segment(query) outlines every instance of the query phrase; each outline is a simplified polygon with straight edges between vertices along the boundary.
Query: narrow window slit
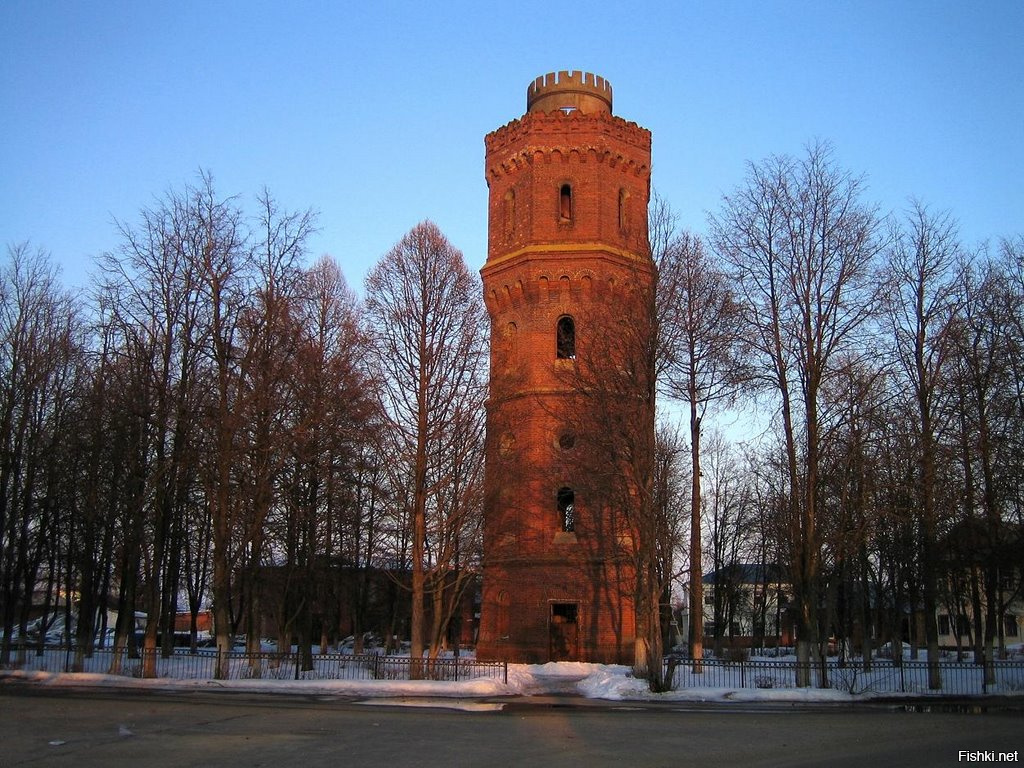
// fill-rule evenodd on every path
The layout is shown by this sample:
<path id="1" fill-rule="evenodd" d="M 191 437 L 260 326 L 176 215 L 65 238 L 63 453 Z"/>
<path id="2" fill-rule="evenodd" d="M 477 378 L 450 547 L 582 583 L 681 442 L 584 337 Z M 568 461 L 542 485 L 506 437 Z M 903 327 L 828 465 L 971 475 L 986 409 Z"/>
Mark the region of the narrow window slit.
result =
<path id="1" fill-rule="evenodd" d="M 559 318 L 556 328 L 556 354 L 558 359 L 575 359 L 576 355 L 576 339 L 574 319 L 570 316 L 566 315 Z"/>
<path id="2" fill-rule="evenodd" d="M 570 184 L 563 184 L 560 189 L 559 202 L 560 219 L 564 221 L 572 220 L 572 192 Z"/>
<path id="3" fill-rule="evenodd" d="M 563 487 L 559 489 L 557 497 L 557 504 L 560 517 L 562 531 L 567 532 L 573 532 L 575 529 L 575 505 L 574 492 L 571 488 Z"/>

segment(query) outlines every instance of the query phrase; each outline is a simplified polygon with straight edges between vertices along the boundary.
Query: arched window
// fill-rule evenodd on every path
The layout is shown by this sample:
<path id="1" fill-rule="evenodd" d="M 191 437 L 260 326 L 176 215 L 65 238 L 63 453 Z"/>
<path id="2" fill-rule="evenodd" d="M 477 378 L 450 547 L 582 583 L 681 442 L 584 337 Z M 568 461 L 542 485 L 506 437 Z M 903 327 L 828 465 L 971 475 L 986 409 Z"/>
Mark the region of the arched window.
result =
<path id="1" fill-rule="evenodd" d="M 561 221 L 568 221 L 572 219 L 572 192 L 570 184 L 563 184 L 560 189 L 559 200 L 559 213 Z"/>
<path id="2" fill-rule="evenodd" d="M 562 531 L 567 532 L 573 532 L 575 528 L 575 505 L 574 492 L 571 488 L 563 487 L 558 490 L 557 499 L 557 505 L 560 518 Z"/>
<path id="3" fill-rule="evenodd" d="M 574 359 L 576 356 L 576 337 L 574 319 L 570 316 L 566 315 L 559 318 L 556 328 L 556 354 L 558 359 Z"/>
<path id="4" fill-rule="evenodd" d="M 625 188 L 619 189 L 618 208 L 618 219 L 620 231 L 626 233 L 628 229 L 628 205 L 629 193 Z"/>

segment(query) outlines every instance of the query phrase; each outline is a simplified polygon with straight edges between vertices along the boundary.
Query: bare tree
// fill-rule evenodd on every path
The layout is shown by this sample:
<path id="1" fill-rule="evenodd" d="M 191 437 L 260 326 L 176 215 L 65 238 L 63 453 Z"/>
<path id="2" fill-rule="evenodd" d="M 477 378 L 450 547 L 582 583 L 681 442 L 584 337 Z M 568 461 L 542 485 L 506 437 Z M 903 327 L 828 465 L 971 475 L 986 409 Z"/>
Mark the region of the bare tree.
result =
<path id="1" fill-rule="evenodd" d="M 119 351 L 126 364 L 136 367 L 140 389 L 130 409 L 146 424 L 142 431 L 148 463 L 142 482 L 144 502 L 141 535 L 145 576 L 143 601 L 147 617 L 144 640 L 143 676 L 156 676 L 156 639 L 162 635 L 164 655 L 172 653 L 173 629 L 182 577 L 180 552 L 190 503 L 194 500 L 197 442 L 202 395 L 199 386 L 199 352 L 202 341 L 202 311 L 197 266 L 183 248 L 184 211 L 180 200 L 170 195 L 157 206 L 142 211 L 138 226 L 119 222 L 120 248 L 99 258 L 104 282 L 99 289 L 109 312 L 105 321 L 117 328 L 123 342 Z"/>
<path id="2" fill-rule="evenodd" d="M 479 563 L 481 553 L 484 414 L 483 396 L 486 390 L 478 377 L 453 415 L 447 439 L 437 446 L 435 492 L 432 496 L 428 520 L 426 548 L 428 567 L 428 590 L 432 600 L 432 623 L 429 642 L 429 657 L 434 660 L 448 640 L 453 624 L 457 624 L 464 597 L 472 582 L 475 565 Z"/>
<path id="3" fill-rule="evenodd" d="M 674 423 L 658 423 L 655 441 L 655 478 L 654 483 L 655 513 L 661 524 L 659 537 L 656 546 L 656 562 L 658 580 L 662 587 L 662 631 L 667 647 L 674 647 L 679 636 L 670 632 L 672 627 L 677 627 L 671 610 L 672 590 L 677 579 L 689 570 L 688 552 L 684 544 L 685 534 L 691 511 L 689 497 L 690 479 L 688 475 L 689 465 L 684 457 L 689 453 L 682 433 Z M 672 679 L 667 679 L 667 684 L 671 685 Z"/>
<path id="4" fill-rule="evenodd" d="M 916 497 L 914 480 L 917 466 L 913 423 L 902 400 L 891 398 L 880 417 L 873 439 L 876 464 L 871 504 L 876 511 L 868 537 L 869 556 L 874 564 L 874 582 L 880 639 L 889 641 L 894 663 L 901 663 L 903 641 L 906 637 L 903 622 L 907 606 L 921 604 L 919 577 L 920 563 L 917 527 L 915 520 Z M 909 639 L 916 644 L 915 624 L 911 621 Z"/>
<path id="5" fill-rule="evenodd" d="M 960 403 L 962 423 L 966 426 L 961 435 L 966 479 L 977 483 L 977 491 L 965 489 L 965 495 L 980 502 L 980 511 L 967 506 L 964 537 L 972 540 L 972 565 L 980 571 L 984 610 L 975 595 L 974 608 L 976 653 L 984 636 L 983 652 L 986 680 L 994 683 L 995 644 L 1002 633 L 1005 587 L 1012 582 L 1014 568 L 1005 561 L 1006 546 L 1013 538 L 1003 523 L 1006 512 L 1011 508 L 1015 475 L 1017 439 L 1020 429 L 1015 391 L 1021 384 L 1014 380 L 1014 320 L 1015 302 L 1010 277 L 998 260 L 984 259 L 963 268 L 960 282 L 962 302 L 953 335 L 957 349 L 957 385 L 964 396 Z"/>
<path id="6" fill-rule="evenodd" d="M 1015 418 L 1019 424 L 1024 424 L 1024 234 L 1016 237 L 1004 239 L 1000 245 L 1000 264 L 1005 275 L 1006 285 L 1003 297 L 1010 338 L 1008 363 L 1011 368 L 1013 376 L 1012 394 L 1014 402 Z"/>
<path id="7" fill-rule="evenodd" d="M 700 239 L 687 233 L 681 233 L 656 255 L 659 273 L 658 292 L 659 329 L 664 340 L 665 369 L 664 386 L 670 396 L 688 404 L 691 484 L 690 501 L 690 605 L 699 605 L 702 598 L 701 513 L 701 434 L 704 417 L 710 404 L 731 400 L 747 376 L 740 352 L 739 311 L 726 275 L 713 264 Z M 696 612 L 691 612 L 690 651 L 694 672 L 700 672 L 703 653 L 703 623 Z"/>
<path id="8" fill-rule="evenodd" d="M 294 425 L 292 387 L 299 342 L 296 316 L 301 285 L 301 262 L 306 256 L 306 243 L 316 224 L 313 211 L 289 212 L 282 209 L 265 188 L 258 197 L 258 210 L 253 227 L 252 267 L 255 283 L 249 306 L 240 314 L 239 339 L 240 389 L 235 411 L 239 418 L 238 445 L 241 454 L 237 467 L 242 515 L 240 520 L 245 547 L 240 549 L 246 594 L 244 603 L 247 649 L 252 655 L 258 652 L 262 593 L 261 584 L 266 542 L 266 522 L 273 508 L 280 506 L 281 476 L 291 457 L 290 436 Z"/>
<path id="9" fill-rule="evenodd" d="M 60 562 L 58 527 L 60 475 L 64 468 L 56 463 L 58 446 L 69 441 L 74 426 L 66 421 L 77 383 L 74 370 L 81 352 L 80 323 L 74 301 L 57 285 L 56 272 L 45 251 L 32 251 L 27 243 L 7 247 L 7 259 L 0 268 L 0 624 L 3 634 L 0 644 L 0 664 L 9 662 L 15 624 L 24 637 L 34 592 L 40 580 L 46 583 L 47 603 L 54 599 L 55 591 L 67 587 L 56 570 Z M 40 627 L 41 643 L 48 627 Z"/>
<path id="10" fill-rule="evenodd" d="M 119 252 L 103 257 L 105 281 L 100 293 L 113 334 L 111 370 L 122 377 L 119 394 L 130 393 L 125 400 L 129 469 L 125 492 L 119 616 L 131 616 L 135 607 L 135 580 L 142 572 L 146 618 L 144 675 L 154 675 L 156 638 L 162 634 L 165 654 L 170 652 L 179 593 L 188 592 L 194 622 L 207 577 L 212 570 L 214 625 L 221 662 L 216 674 L 224 676 L 231 635 L 245 613 L 252 643 L 258 642 L 256 581 L 263 551 L 264 523 L 275 500 L 276 479 L 287 452 L 285 390 L 295 346 L 292 304 L 305 242 L 314 225 L 312 213 L 283 213 L 266 191 L 259 197 L 260 211 L 252 234 L 234 200 L 218 198 L 210 175 L 202 173 L 199 184 L 165 196 L 158 205 L 143 211 L 139 226 L 119 225 L 122 241 Z M 119 646 L 132 629 L 127 618 L 120 619 Z M 182 574 L 183 561 L 192 566 L 192 573 Z"/>
<path id="11" fill-rule="evenodd" d="M 366 283 L 366 309 L 374 341 L 374 358 L 381 376 L 392 426 L 401 448 L 400 459 L 410 467 L 412 601 L 411 652 L 413 659 L 421 659 L 424 649 L 424 612 L 428 507 L 441 488 L 452 479 L 439 467 L 439 446 L 450 446 L 452 424 L 457 424 L 467 402 L 478 402 L 477 387 L 484 358 L 484 313 L 477 282 L 466 266 L 461 253 L 452 246 L 433 222 L 423 222 L 412 229 L 369 273 Z"/>
<path id="12" fill-rule="evenodd" d="M 335 570 L 344 564 L 359 563 L 366 547 L 372 549 L 375 497 L 365 498 L 364 462 L 378 413 L 363 361 L 368 346 L 359 323 L 359 303 L 333 260 L 323 257 L 301 276 L 300 298 L 296 303 L 296 349 L 284 396 L 291 404 L 285 417 L 287 454 L 280 470 L 279 498 L 275 505 L 271 546 L 279 555 L 277 609 L 280 645 L 289 645 L 294 631 L 305 668 L 312 668 L 312 641 L 319 639 L 322 647 L 338 635 L 337 614 L 330 609 L 331 593 L 338 581 Z M 320 638 L 313 638 L 313 611 L 318 608 L 323 618 Z M 356 540 L 353 550 L 342 543 L 349 535 Z M 358 594 L 352 602 L 358 606 Z"/>
<path id="13" fill-rule="evenodd" d="M 855 360 L 839 368 L 839 374 L 823 386 L 823 412 L 828 426 L 822 453 L 823 503 L 822 540 L 825 552 L 825 610 L 821 626 L 837 637 L 840 662 L 845 663 L 851 655 L 855 624 L 861 626 L 862 656 L 866 671 L 872 657 L 870 616 L 871 592 L 869 583 L 867 545 L 877 511 L 872 503 L 878 458 L 874 449 L 881 420 L 888 416 L 885 406 L 890 396 L 886 391 L 888 361 L 884 358 L 877 361 Z"/>
<path id="14" fill-rule="evenodd" d="M 241 500 L 233 493 L 235 469 L 239 454 L 238 435 L 240 424 L 237 406 L 243 379 L 239 359 L 239 323 L 250 294 L 251 279 L 242 214 L 233 199 L 220 199 L 215 190 L 212 178 L 204 174 L 199 186 L 187 189 L 180 199 L 182 214 L 182 245 L 187 257 L 195 264 L 205 309 L 202 355 L 208 369 L 210 398 L 204 417 L 209 450 L 200 469 L 204 490 L 204 502 L 209 506 L 212 525 L 212 608 L 215 640 L 220 663 L 214 673 L 218 679 L 227 677 L 233 627 L 231 574 L 242 547 L 233 536 L 242 513 Z"/>
<path id="15" fill-rule="evenodd" d="M 916 489 L 916 509 L 920 524 L 921 576 L 930 688 L 941 688 L 936 619 L 938 573 L 937 569 L 936 454 L 940 389 L 949 364 L 952 351 L 951 322 L 957 306 L 957 262 L 961 255 L 955 227 L 948 214 L 931 215 L 922 204 L 915 202 L 904 227 L 896 232 L 888 258 L 889 285 L 887 313 L 893 334 L 898 371 L 912 394 L 915 431 L 918 445 Z"/>
<path id="16" fill-rule="evenodd" d="M 837 361 L 857 348 L 857 336 L 877 307 L 873 274 L 881 244 L 875 212 L 860 201 L 862 181 L 835 167 L 828 145 L 814 144 L 801 159 L 775 156 L 758 165 L 750 164 L 746 182 L 723 200 L 722 212 L 711 219 L 714 244 L 732 272 L 750 352 L 761 366 L 761 374 L 777 393 L 786 448 L 790 508 L 788 512 L 792 550 L 790 559 L 798 617 L 797 655 L 801 671 L 799 683 L 808 686 L 811 649 L 818 646 L 818 596 L 821 548 L 817 525 L 819 510 L 819 462 L 822 442 L 819 408 L 822 383 L 834 374 Z"/>
<path id="17" fill-rule="evenodd" d="M 733 636 L 733 628 L 742 597 L 741 590 L 751 537 L 756 529 L 752 524 L 753 507 L 747 502 L 748 489 L 740 458 L 736 450 L 728 444 L 721 432 L 712 432 L 707 447 L 707 459 L 704 470 L 707 477 L 708 495 L 705 525 L 700 527 L 702 535 L 706 532 L 710 566 L 716 577 L 711 589 L 714 654 L 721 657 L 727 634 L 731 642 Z M 696 621 L 703 625 L 704 587 L 701 579 L 701 590 L 693 611 L 697 613 Z"/>
<path id="18" fill-rule="evenodd" d="M 590 556 L 624 560 L 633 581 L 633 608 L 635 615 L 634 674 L 647 679 L 652 691 L 663 691 L 667 685 L 662 664 L 661 600 L 666 588 L 664 569 L 658 559 L 667 533 L 659 496 L 655 419 L 655 403 L 661 339 L 659 335 L 655 285 L 645 265 L 638 265 L 635 274 L 617 284 L 613 292 L 587 311 L 580 311 L 576 327 L 588 329 L 576 341 L 575 358 L 557 373 L 571 396 L 559 404 L 559 418 L 570 425 L 576 447 L 567 453 L 567 461 L 575 465 L 575 476 L 586 498 L 595 500 L 595 520 L 606 520 L 607 530 L 599 530 L 593 539 L 601 551 Z"/>
<path id="19" fill-rule="evenodd" d="M 72 516 L 68 530 L 68 573 L 77 575 L 77 590 L 80 596 L 78 622 L 76 630 L 76 655 L 73 670 L 81 670 L 86 656 L 91 656 L 97 636 L 102 647 L 106 645 L 107 615 L 115 547 L 115 507 L 126 463 L 119 456 L 125 447 L 117 428 L 120 423 L 116 397 L 118 390 L 112 370 L 116 330 L 108 320 L 109 308 L 100 303 L 95 313 L 92 347 L 87 354 L 86 368 L 79 392 L 79 428 L 69 446 L 76 461 L 69 476 L 77 490 L 72 502 Z"/>

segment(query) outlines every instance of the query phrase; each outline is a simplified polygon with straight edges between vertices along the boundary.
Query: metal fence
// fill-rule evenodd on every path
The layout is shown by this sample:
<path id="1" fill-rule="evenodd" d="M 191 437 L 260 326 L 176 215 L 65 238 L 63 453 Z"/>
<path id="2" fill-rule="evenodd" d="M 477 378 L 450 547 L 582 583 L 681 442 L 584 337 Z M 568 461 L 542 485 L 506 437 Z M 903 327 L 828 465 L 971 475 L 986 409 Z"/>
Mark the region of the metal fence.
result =
<path id="1" fill-rule="evenodd" d="M 831 661 L 826 663 L 823 671 L 821 665 L 815 663 L 802 665 L 794 660 L 732 662 L 706 658 L 695 667 L 691 660 L 668 661 L 667 673 L 672 673 L 672 687 L 675 691 L 691 688 L 764 689 L 797 688 L 798 673 L 803 671 L 813 687 L 835 689 L 854 694 L 877 693 L 907 693 L 963 695 L 1006 694 L 1024 694 L 1024 661 L 997 661 L 992 663 L 990 679 L 986 679 L 985 667 L 972 663 L 940 662 L 941 689 L 930 689 L 928 662 L 910 661 L 874 660 L 866 671 L 860 663 Z"/>
<path id="2" fill-rule="evenodd" d="M 480 662 L 470 658 L 442 657 L 434 660 L 372 654 L 318 654 L 313 656 L 311 668 L 304 670 L 300 654 L 293 652 L 270 652 L 262 653 L 230 652 L 223 654 L 214 649 L 200 649 L 196 654 L 180 648 L 167 658 L 158 650 L 117 656 L 112 649 L 95 649 L 90 656 L 79 656 L 73 647 L 46 647 L 41 651 L 34 646 L 14 648 L 6 668 L 59 673 L 76 672 L 142 677 L 147 653 L 153 653 L 157 678 L 206 680 L 215 678 L 216 669 L 226 661 L 227 679 L 330 680 L 410 680 L 415 670 L 417 679 L 440 681 L 461 681 L 485 678 L 508 683 L 507 662 Z"/>

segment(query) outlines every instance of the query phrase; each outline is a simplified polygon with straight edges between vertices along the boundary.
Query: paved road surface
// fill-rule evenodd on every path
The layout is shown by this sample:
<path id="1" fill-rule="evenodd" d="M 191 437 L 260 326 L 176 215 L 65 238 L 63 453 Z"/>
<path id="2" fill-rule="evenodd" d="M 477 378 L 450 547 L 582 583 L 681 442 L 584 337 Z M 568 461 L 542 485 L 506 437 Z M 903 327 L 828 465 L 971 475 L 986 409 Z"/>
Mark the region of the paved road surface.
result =
<path id="1" fill-rule="evenodd" d="M 0 683 L 0 768 L 20 766 L 108 766 L 316 767 L 370 766 L 396 768 L 529 766 L 533 768 L 664 766 L 744 766 L 816 766 L 869 768 L 970 765 L 957 759 L 959 750 L 1019 751 L 1018 762 L 1024 758 L 1024 717 L 1019 710 L 984 713 L 911 712 L 878 706 L 801 708 L 781 705 L 744 707 L 625 704 L 556 697 L 492 700 L 403 702 L 382 700 L 363 702 L 333 697 L 306 697 L 218 693 L 214 694 L 53 689 L 30 684 Z"/>

